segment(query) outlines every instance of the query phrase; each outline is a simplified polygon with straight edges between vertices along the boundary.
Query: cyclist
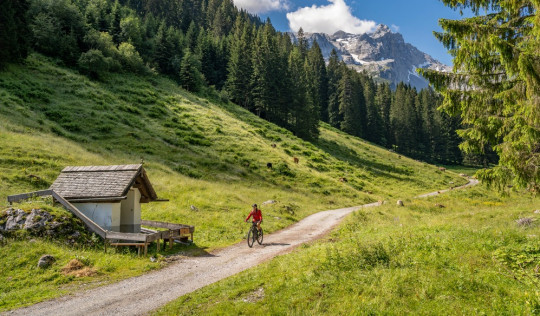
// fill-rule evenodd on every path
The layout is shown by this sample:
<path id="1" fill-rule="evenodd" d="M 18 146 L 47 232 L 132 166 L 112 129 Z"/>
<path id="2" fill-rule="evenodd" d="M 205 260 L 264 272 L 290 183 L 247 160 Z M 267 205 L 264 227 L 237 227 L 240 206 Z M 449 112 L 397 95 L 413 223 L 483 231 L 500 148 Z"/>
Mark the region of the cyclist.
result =
<path id="1" fill-rule="evenodd" d="M 245 220 L 246 223 L 250 217 L 253 217 L 252 220 L 256 224 L 259 231 L 261 230 L 260 224 L 262 221 L 262 214 L 261 210 L 257 208 L 257 204 L 253 204 L 252 206 L 253 208 L 249 215 L 248 216 Z"/>

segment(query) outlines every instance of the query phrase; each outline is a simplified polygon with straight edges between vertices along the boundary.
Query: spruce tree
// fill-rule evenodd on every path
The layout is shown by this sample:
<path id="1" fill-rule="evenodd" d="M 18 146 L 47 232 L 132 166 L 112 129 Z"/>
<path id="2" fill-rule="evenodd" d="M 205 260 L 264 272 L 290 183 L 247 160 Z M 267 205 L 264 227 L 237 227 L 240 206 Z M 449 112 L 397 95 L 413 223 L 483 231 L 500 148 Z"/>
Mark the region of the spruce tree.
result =
<path id="1" fill-rule="evenodd" d="M 252 94 L 255 111 L 257 115 L 264 117 L 268 115 L 272 116 L 275 111 L 276 101 L 278 90 L 279 73 L 276 73 L 278 69 L 274 68 L 275 63 L 278 52 L 275 34 L 275 30 L 268 19 L 263 27 L 259 28 L 252 55 L 252 59 L 253 71 L 251 80 Z"/>
<path id="2" fill-rule="evenodd" d="M 497 185 L 500 189 L 511 182 L 514 186 L 525 187 L 537 192 L 540 188 L 540 39 L 540 20 L 538 11 L 540 2 L 535 0 L 442 0 L 448 6 L 458 10 L 469 9 L 476 13 L 474 17 L 457 20 L 440 19 L 443 32 L 434 34 L 452 54 L 454 67 L 452 74 L 425 70 L 420 71 L 444 97 L 443 109 L 453 115 L 460 115 L 465 126 L 459 133 L 465 140 L 460 146 L 466 153 L 483 152 L 488 145 L 500 156 L 499 164 L 493 168 L 484 170 L 478 173 L 479 179 Z"/>
<path id="3" fill-rule="evenodd" d="M 199 60 L 196 55 L 190 52 L 188 48 L 184 51 L 184 55 L 181 61 L 181 66 L 179 75 L 181 86 L 185 89 L 189 91 L 196 92 L 200 91 L 203 85 L 204 77 L 201 72 L 201 65 Z"/>
<path id="4" fill-rule="evenodd" d="M 377 85 L 377 89 L 375 99 L 376 104 L 378 109 L 379 109 L 383 133 L 380 143 L 381 145 L 386 146 L 390 145 L 392 143 L 393 139 L 390 122 L 390 111 L 392 100 L 392 92 L 388 83 L 387 82 Z"/>
<path id="5" fill-rule="evenodd" d="M 361 108 L 360 102 L 363 102 L 363 95 L 361 85 L 354 71 L 349 69 L 343 64 L 341 68 L 343 73 L 338 85 L 339 97 L 339 114 L 343 119 L 340 123 L 340 129 L 352 135 L 358 136 L 362 136 L 364 131 L 362 129 L 361 120 L 362 120 L 360 108 Z"/>
<path id="6" fill-rule="evenodd" d="M 340 65 L 339 58 L 335 49 L 332 49 L 329 60 L 327 68 L 328 86 L 327 92 L 328 98 L 328 119 L 329 120 L 325 121 L 326 117 L 324 114 L 322 117 L 323 121 L 327 122 L 334 127 L 339 128 L 342 118 L 339 111 L 339 89 L 338 89 L 341 78 L 342 73 Z"/>
<path id="7" fill-rule="evenodd" d="M 316 40 L 308 51 L 306 60 L 307 66 L 305 70 L 307 78 L 308 91 L 313 101 L 313 105 L 317 110 L 318 116 L 324 121 L 328 121 L 328 98 L 327 94 L 328 88 L 328 81 L 325 63 L 321 50 Z"/>
<path id="8" fill-rule="evenodd" d="M 238 18 L 235 24 L 234 32 L 231 40 L 229 61 L 227 67 L 228 73 L 225 87 L 229 94 L 232 101 L 248 109 L 251 102 L 251 96 L 250 81 L 252 77 L 252 51 L 251 51 L 253 44 L 252 33 L 252 29 L 249 23 L 243 18 Z"/>
<path id="9" fill-rule="evenodd" d="M 26 17 L 29 4 L 27 0 L 6 0 L 0 2 L 0 68 L 7 62 L 17 61 L 26 57 L 29 45 L 30 34 Z"/>

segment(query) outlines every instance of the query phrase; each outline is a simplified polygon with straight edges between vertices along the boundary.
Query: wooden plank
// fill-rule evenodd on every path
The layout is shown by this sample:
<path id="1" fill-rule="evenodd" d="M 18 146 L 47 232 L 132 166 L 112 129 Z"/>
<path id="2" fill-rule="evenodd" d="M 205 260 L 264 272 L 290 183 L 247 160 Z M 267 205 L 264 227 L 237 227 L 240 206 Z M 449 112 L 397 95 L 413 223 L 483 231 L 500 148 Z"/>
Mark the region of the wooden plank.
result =
<path id="1" fill-rule="evenodd" d="M 147 237 L 146 241 L 149 242 L 151 242 L 161 239 L 162 234 L 159 232 L 152 234 L 148 234 L 146 235 Z"/>
<path id="2" fill-rule="evenodd" d="M 171 229 L 178 229 L 184 226 L 185 225 L 180 224 L 176 224 L 164 222 L 155 221 L 143 220 L 142 219 L 141 223 L 143 226 L 147 226 L 160 228 Z"/>
<path id="3" fill-rule="evenodd" d="M 61 196 L 52 190 L 50 190 L 53 197 L 67 209 L 70 211 L 80 219 L 81 219 L 88 228 L 103 238 L 106 238 L 107 232 L 101 227 L 94 222 L 69 202 Z"/>
<path id="4" fill-rule="evenodd" d="M 145 245 L 145 243 L 110 243 L 111 246 L 137 246 L 141 247 Z"/>
<path id="5" fill-rule="evenodd" d="M 179 224 L 163 222 L 158 221 L 142 220 L 141 223 L 143 226 L 158 227 L 156 228 L 173 229 L 188 228 L 190 229 L 190 233 L 193 233 L 196 227 L 192 226 L 183 224 Z"/>
<path id="6" fill-rule="evenodd" d="M 191 233 L 189 228 L 187 227 L 182 227 L 184 228 L 180 228 L 180 235 L 189 235 Z"/>
<path id="7" fill-rule="evenodd" d="M 48 196 L 52 194 L 52 190 L 40 190 L 42 191 L 38 191 L 27 193 L 21 194 L 8 196 L 7 199 L 9 203 L 15 202 L 36 197 L 44 196 Z"/>
<path id="8" fill-rule="evenodd" d="M 107 231 L 106 233 L 106 237 L 104 238 L 111 239 L 126 240 L 133 241 L 137 241 L 146 242 L 147 240 L 147 236 L 149 235 L 143 234 L 131 233 L 127 233 L 115 232 Z"/>

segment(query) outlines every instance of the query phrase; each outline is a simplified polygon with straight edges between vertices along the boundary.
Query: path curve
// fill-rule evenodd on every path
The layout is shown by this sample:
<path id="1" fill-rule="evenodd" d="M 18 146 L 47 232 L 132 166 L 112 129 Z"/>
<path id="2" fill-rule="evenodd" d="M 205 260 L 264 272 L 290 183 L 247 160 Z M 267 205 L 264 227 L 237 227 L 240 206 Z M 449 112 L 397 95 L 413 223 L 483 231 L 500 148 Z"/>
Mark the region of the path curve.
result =
<path id="1" fill-rule="evenodd" d="M 255 245 L 249 249 L 244 241 L 218 251 L 209 256 L 186 258 L 178 261 L 162 269 L 105 286 L 42 302 L 28 307 L 6 312 L 5 315 L 135 315 L 146 314 L 181 296 L 240 272 L 270 259 L 278 255 L 290 252 L 296 247 L 304 243 L 312 241 L 322 237 L 340 223 L 345 216 L 359 209 L 379 206 L 378 202 L 365 205 L 319 212 L 305 218 L 289 227 L 264 237 L 263 245 Z M 478 181 L 472 179 L 468 184 L 454 189 L 475 185 Z M 436 195 L 443 190 L 429 194 Z"/>

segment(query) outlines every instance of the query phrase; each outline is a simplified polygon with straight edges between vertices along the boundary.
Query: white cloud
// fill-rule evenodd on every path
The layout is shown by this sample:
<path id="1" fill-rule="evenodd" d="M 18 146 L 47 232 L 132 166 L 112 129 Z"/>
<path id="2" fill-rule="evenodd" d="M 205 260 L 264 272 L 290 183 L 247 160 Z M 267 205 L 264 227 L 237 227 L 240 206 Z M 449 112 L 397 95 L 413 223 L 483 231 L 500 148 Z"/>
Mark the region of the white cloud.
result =
<path id="1" fill-rule="evenodd" d="M 271 11 L 284 10 L 289 10 L 289 5 L 288 0 L 234 0 L 234 4 L 239 8 L 241 8 L 251 13 L 256 14 L 263 13 Z"/>
<path id="2" fill-rule="evenodd" d="M 399 27 L 399 26 L 392 24 L 391 25 L 391 29 L 396 33 L 398 33 L 400 28 Z"/>
<path id="3" fill-rule="evenodd" d="M 340 30 L 350 33 L 357 34 L 361 34 L 373 31 L 377 25 L 374 21 L 362 20 L 352 15 L 350 8 L 343 0 L 328 0 L 331 4 L 319 6 L 314 5 L 310 7 L 300 8 L 293 12 L 287 13 L 287 17 L 291 31 L 296 32 L 301 26 L 305 32 L 320 32 L 332 34 Z"/>

